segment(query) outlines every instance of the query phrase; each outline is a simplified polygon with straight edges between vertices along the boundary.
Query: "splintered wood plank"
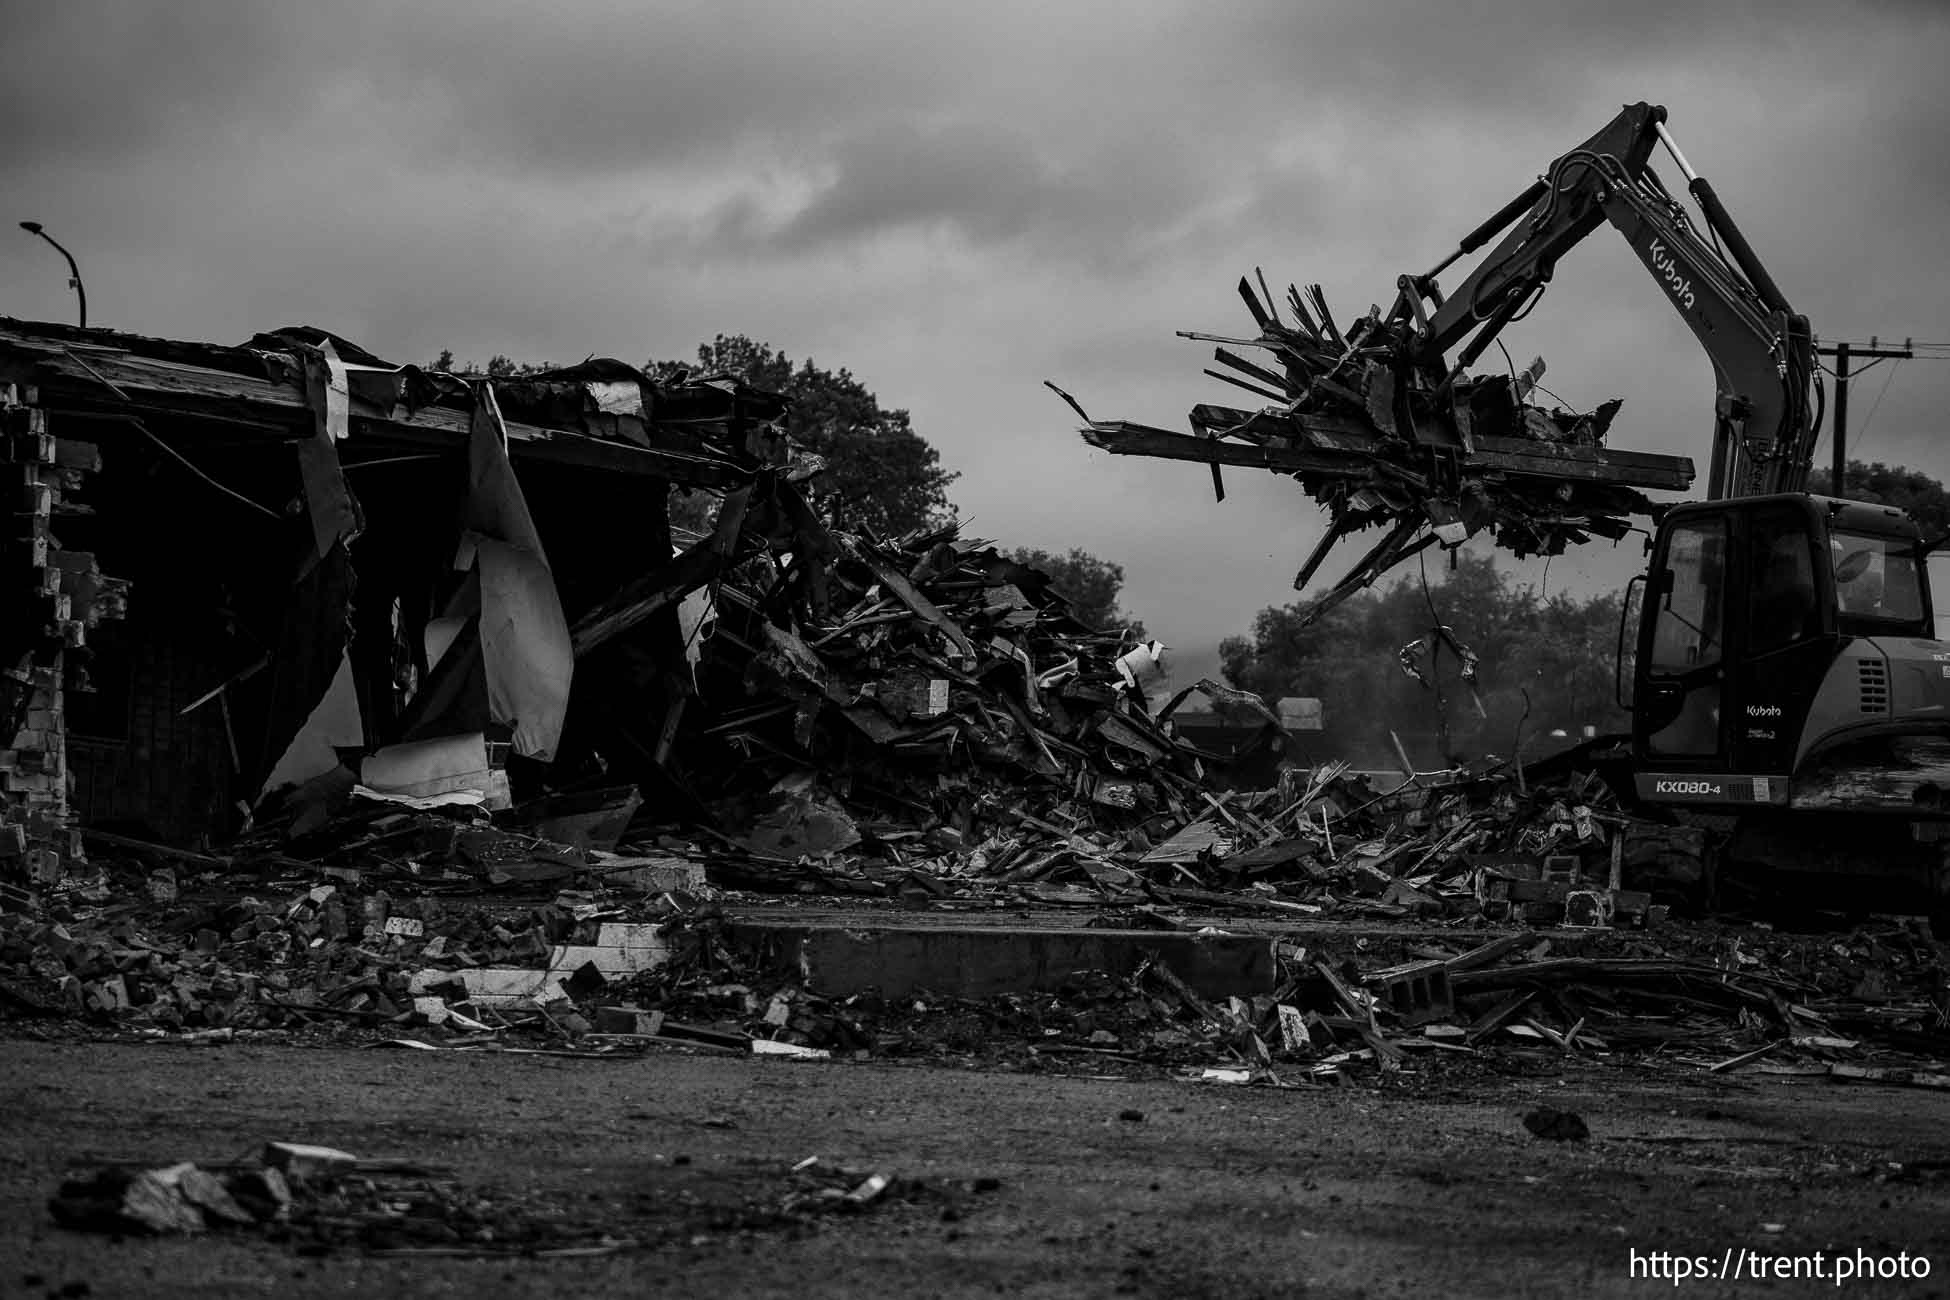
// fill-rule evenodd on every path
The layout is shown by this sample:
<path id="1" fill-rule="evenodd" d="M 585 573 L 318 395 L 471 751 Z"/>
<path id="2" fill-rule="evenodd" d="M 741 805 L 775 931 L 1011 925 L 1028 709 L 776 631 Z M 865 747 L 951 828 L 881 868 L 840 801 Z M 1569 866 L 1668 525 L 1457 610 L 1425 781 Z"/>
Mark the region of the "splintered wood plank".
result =
<path id="1" fill-rule="evenodd" d="M 1148 456 L 1216 464 L 1262 467 L 1277 472 L 1351 476 L 1362 475 L 1377 459 L 1390 459 L 1378 443 L 1372 448 L 1326 450 L 1316 447 L 1262 445 L 1183 434 L 1146 426 L 1107 421 L 1093 423 L 1081 434 L 1087 442 L 1116 454 Z M 1462 465 L 1542 478 L 1577 479 L 1622 486 L 1682 490 L 1691 485 L 1694 470 L 1689 458 L 1615 452 L 1599 447 L 1478 439 L 1475 455 L 1457 452 Z M 1341 441 L 1346 435 L 1332 433 L 1331 440 Z M 1306 429 L 1296 417 L 1302 436 Z M 1506 445 L 1522 451 L 1500 450 Z"/>
<path id="2" fill-rule="evenodd" d="M 680 555 L 629 582 L 599 606 L 582 615 L 571 631 L 573 652 L 578 658 L 712 581 L 733 559 L 753 488 L 749 484 L 726 494 L 714 532 L 697 541 Z"/>
<path id="3" fill-rule="evenodd" d="M 1270 388 L 1283 391 L 1288 385 L 1284 377 L 1223 348 L 1215 348 L 1214 353 L 1215 359 L 1223 364 L 1228 365 L 1258 380 Z M 1287 400 L 1283 397 L 1279 400 Z"/>
<path id="4" fill-rule="evenodd" d="M 1224 465 L 1259 467 L 1284 472 L 1303 470 L 1326 474 L 1365 474 L 1368 462 L 1342 454 L 1328 454 L 1293 448 L 1277 448 L 1198 437 L 1150 427 L 1113 422 L 1094 422 L 1081 433 L 1086 442 L 1115 454 L 1147 456 Z"/>

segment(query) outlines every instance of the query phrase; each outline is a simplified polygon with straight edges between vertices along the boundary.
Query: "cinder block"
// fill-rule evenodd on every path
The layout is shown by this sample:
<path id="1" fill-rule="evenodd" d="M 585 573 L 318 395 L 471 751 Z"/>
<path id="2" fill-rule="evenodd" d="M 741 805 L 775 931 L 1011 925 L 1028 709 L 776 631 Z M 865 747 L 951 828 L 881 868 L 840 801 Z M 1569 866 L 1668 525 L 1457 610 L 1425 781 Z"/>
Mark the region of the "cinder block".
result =
<path id="1" fill-rule="evenodd" d="M 1514 903 L 1546 903 L 1560 906 L 1570 894 L 1570 886 L 1563 881 L 1545 880 L 1540 881 L 1515 880 L 1508 882 L 1507 898 Z"/>
<path id="2" fill-rule="evenodd" d="M 1615 916 L 1634 916 L 1644 913 L 1652 904 L 1652 894 L 1647 891 L 1621 889 L 1612 891 L 1613 909 Z"/>
<path id="3" fill-rule="evenodd" d="M 59 882 L 62 876 L 62 858 L 57 850 L 45 848 L 35 848 L 27 851 L 25 859 L 26 870 L 30 879 L 39 884 L 54 884 Z"/>
<path id="4" fill-rule="evenodd" d="M 1543 861 L 1543 874 L 1546 881 L 1574 886 L 1581 883 L 1581 861 L 1575 854 L 1554 854 L 1545 857 Z"/>
<path id="5" fill-rule="evenodd" d="M 1570 926 L 1592 928 L 1609 927 L 1612 919 L 1612 900 L 1608 891 L 1581 889 L 1570 891 L 1565 903 L 1565 923 Z"/>
<path id="6" fill-rule="evenodd" d="M 1373 973 L 1363 981 L 1383 1004 L 1393 1009 L 1406 1027 L 1450 1017 L 1454 1012 L 1453 994 L 1447 969 L 1442 961 L 1424 961 L 1401 965 Z"/>
<path id="7" fill-rule="evenodd" d="M 1564 906 L 1562 902 L 1535 901 L 1521 904 L 1521 917 L 1525 924 L 1533 926 L 1551 926 L 1559 924 L 1563 920 Z"/>
<path id="8" fill-rule="evenodd" d="M 54 463 L 65 469 L 97 473 L 102 467 L 102 457 L 97 444 L 68 438 L 56 438 L 55 443 Z"/>
<path id="9" fill-rule="evenodd" d="M 48 426 L 47 411 L 36 407 L 37 388 L 9 384 L 0 389 L 0 429 L 10 435 L 46 435 Z"/>

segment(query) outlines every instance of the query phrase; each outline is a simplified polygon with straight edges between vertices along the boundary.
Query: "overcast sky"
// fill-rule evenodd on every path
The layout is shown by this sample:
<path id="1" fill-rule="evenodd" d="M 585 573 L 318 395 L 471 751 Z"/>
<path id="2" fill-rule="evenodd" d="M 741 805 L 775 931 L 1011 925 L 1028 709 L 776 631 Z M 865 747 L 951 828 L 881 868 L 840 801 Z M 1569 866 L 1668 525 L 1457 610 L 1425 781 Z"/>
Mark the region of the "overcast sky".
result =
<path id="1" fill-rule="evenodd" d="M 82 258 L 93 323 L 167 337 L 232 342 L 283 324 L 314 323 L 390 358 L 677 358 L 721 330 L 852 371 L 942 450 L 972 533 L 1014 544 L 1084 548 L 1127 567 L 1127 606 L 1193 656 L 1280 602 L 1321 521 L 1293 482 L 1235 469 L 1220 506 L 1200 465 L 1110 457 L 1083 446 L 1048 377 L 1095 414 L 1181 428 L 1192 403 L 1245 398 L 1201 373 L 1210 351 L 1173 330 L 1249 331 L 1232 284 L 1257 265 L 1277 284 L 1320 282 L 1343 319 L 1390 300 L 1396 274 L 1427 269 L 1482 218 L 1631 100 L 1663 102 L 1690 161 L 1714 183 L 1792 301 L 1825 339 L 1950 339 L 1945 249 L 1950 4 L 1514 0 L 1192 3 L 735 3 L 106 3 L 12 4 L 0 61 L 0 186 L 18 219 L 39 219 Z M 1519 362 L 1543 353 L 1549 387 L 1579 409 L 1624 397 L 1613 444 L 1705 458 L 1714 390 L 1704 355 L 1622 242 L 1603 230 L 1563 261 L 1542 307 L 1505 336 Z M 1950 364 L 1917 361 L 1871 371 L 1851 392 L 1852 439 L 1866 454 L 1950 477 Z M 0 236 L 0 314 L 69 321 L 73 301 L 54 251 L 19 232 Z M 1636 544 L 1556 561 L 1549 588 L 1618 585 L 1639 557 Z"/>

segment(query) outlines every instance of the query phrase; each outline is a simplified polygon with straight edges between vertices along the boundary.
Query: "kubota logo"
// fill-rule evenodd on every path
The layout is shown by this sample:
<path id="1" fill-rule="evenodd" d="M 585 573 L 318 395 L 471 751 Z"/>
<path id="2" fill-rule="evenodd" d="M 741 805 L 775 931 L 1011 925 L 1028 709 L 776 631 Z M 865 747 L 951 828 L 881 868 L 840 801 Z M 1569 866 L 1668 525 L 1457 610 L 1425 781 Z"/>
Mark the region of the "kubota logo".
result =
<path id="1" fill-rule="evenodd" d="M 1748 705 L 1746 711 L 1749 717 L 1772 718 L 1782 717 L 1782 708 L 1777 705 Z"/>
<path id="2" fill-rule="evenodd" d="M 1721 788 L 1717 783 L 1706 781 L 1659 780 L 1655 782 L 1655 794 L 1695 794 L 1716 795 L 1721 793 Z"/>
<path id="3" fill-rule="evenodd" d="M 1696 301 L 1695 293 L 1689 279 L 1682 273 L 1676 260 L 1657 238 L 1648 245 L 1648 255 L 1652 264 L 1664 279 L 1674 297 L 1690 310 Z"/>

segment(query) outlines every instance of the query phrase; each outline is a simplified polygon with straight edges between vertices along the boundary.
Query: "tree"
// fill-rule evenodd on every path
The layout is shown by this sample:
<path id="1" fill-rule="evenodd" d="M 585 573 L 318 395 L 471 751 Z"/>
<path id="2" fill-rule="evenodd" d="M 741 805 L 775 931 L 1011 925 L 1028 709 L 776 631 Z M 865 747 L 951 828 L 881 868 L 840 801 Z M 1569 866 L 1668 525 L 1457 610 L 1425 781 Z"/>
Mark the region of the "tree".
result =
<path id="1" fill-rule="evenodd" d="M 459 363 L 451 349 L 443 348 L 435 360 L 424 368 L 437 372 L 469 377 L 512 378 L 538 374 L 555 368 L 551 362 L 518 362 L 504 354 L 495 354 L 484 368 L 474 361 Z"/>
<path id="2" fill-rule="evenodd" d="M 1432 627 L 1441 622 L 1477 657 L 1475 691 L 1458 679 L 1458 662 L 1446 647 L 1434 666 L 1448 707 L 1444 719 L 1454 753 L 1513 753 L 1520 729 L 1535 753 L 1536 738 L 1558 728 L 1574 733 L 1585 724 L 1613 731 L 1625 723 L 1611 696 L 1619 598 L 1612 593 L 1581 600 L 1561 594 L 1542 601 L 1533 590 L 1514 586 L 1489 555 L 1462 551 L 1449 574 L 1432 574 L 1425 593 L 1420 575 L 1405 575 L 1386 588 L 1364 592 L 1303 629 L 1301 604 L 1260 610 L 1249 635 L 1229 638 L 1220 645 L 1222 672 L 1230 683 L 1273 699 L 1293 694 L 1323 699 L 1332 743 L 1360 761 L 1391 763 L 1388 732 L 1397 732 L 1419 758 L 1431 756 L 1439 733 L 1435 693 L 1403 671 L 1402 649 L 1420 639 L 1424 648 L 1410 658 L 1426 679 L 1432 671 L 1428 646 Z"/>
<path id="3" fill-rule="evenodd" d="M 1009 553 L 1011 559 L 1042 571 L 1050 576 L 1052 588 L 1067 599 L 1076 618 L 1090 627 L 1104 630 L 1129 628 L 1140 641 L 1146 635 L 1142 624 L 1120 608 L 1119 600 L 1124 580 L 1124 570 L 1121 565 L 1103 560 L 1079 548 L 1071 548 L 1064 556 L 1036 548 L 1017 548 Z"/>
<path id="4" fill-rule="evenodd" d="M 729 373 L 756 387 L 778 392 L 792 399 L 786 434 L 800 447 L 825 459 L 827 472 L 813 482 L 813 491 L 843 527 L 867 529 L 883 537 L 946 523 L 956 513 L 946 493 L 959 474 L 942 468 L 938 451 L 913 429 L 908 410 L 883 408 L 876 395 L 844 368 L 834 371 L 820 367 L 809 357 L 797 366 L 771 346 L 742 335 L 719 335 L 699 347 L 695 364 L 651 361 L 645 367 L 660 384 L 715 373 Z"/>
<path id="5" fill-rule="evenodd" d="M 1808 491 L 1820 495 L 1838 495 L 1847 499 L 1890 505 L 1904 510 L 1917 520 L 1927 538 L 1932 539 L 1950 531 L 1950 494 L 1940 481 L 1906 467 L 1850 460 L 1845 469 L 1843 491 L 1835 493 L 1832 486 L 1832 471 L 1816 470 L 1809 476 Z"/>

